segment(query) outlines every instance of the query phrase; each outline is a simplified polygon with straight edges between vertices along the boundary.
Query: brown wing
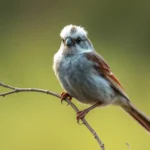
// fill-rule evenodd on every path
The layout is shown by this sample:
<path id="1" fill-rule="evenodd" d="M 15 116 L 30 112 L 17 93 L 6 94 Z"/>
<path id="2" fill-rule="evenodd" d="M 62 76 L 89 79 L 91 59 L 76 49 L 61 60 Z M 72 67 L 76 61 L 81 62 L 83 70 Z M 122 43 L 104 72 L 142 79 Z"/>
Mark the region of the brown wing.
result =
<path id="1" fill-rule="evenodd" d="M 89 52 L 91 53 L 87 53 L 84 55 L 88 58 L 87 59 L 95 62 L 95 66 L 96 68 L 100 73 L 101 74 L 110 82 L 113 88 L 114 88 L 124 96 L 128 99 L 129 99 L 122 86 L 120 82 L 119 81 L 111 71 L 109 66 L 108 66 L 106 62 L 103 58 L 103 57 L 98 54 L 99 53 L 93 52 Z"/>

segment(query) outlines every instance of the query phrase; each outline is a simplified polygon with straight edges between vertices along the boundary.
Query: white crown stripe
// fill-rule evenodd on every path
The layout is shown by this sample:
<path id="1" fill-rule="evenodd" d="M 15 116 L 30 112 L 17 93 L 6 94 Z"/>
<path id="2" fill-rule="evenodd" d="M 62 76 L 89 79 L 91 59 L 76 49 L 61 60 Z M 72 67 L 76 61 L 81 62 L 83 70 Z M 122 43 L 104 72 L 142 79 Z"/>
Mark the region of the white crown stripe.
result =
<path id="1" fill-rule="evenodd" d="M 74 38 L 81 37 L 85 37 L 83 36 L 87 37 L 87 32 L 83 27 L 79 26 L 72 25 L 68 25 L 66 26 L 62 29 L 62 30 L 60 34 L 61 38 L 66 39 L 64 38 L 70 37 Z M 76 27 L 74 28 L 76 28 L 75 32 L 71 32 L 72 28 Z"/>

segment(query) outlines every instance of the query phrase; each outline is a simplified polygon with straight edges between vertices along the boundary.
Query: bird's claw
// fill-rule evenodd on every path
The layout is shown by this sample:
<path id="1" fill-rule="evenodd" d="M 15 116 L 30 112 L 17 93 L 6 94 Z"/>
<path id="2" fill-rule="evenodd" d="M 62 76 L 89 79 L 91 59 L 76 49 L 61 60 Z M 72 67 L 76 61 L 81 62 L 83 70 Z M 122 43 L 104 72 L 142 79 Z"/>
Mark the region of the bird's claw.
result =
<path id="1" fill-rule="evenodd" d="M 88 112 L 88 110 L 86 109 L 78 112 L 77 113 L 77 117 L 76 117 L 78 125 L 80 122 L 80 120 L 84 118 Z"/>
<path id="2" fill-rule="evenodd" d="M 63 101 L 67 98 L 69 98 L 67 99 L 71 101 L 72 99 L 72 98 L 68 93 L 64 92 L 62 92 L 61 97 L 61 103 L 63 103 Z"/>

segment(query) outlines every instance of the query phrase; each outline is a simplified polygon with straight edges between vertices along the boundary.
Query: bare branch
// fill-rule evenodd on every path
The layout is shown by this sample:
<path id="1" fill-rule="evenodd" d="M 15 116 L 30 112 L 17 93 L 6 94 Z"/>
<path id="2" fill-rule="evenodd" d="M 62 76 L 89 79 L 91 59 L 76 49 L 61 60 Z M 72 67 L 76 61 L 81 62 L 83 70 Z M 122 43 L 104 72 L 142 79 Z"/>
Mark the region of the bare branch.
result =
<path id="1" fill-rule="evenodd" d="M 3 84 L 5 83 L 0 82 L 0 86 L 10 89 L 11 91 L 3 93 L 0 94 L 0 96 L 4 97 L 5 96 L 16 93 L 23 92 L 38 92 L 48 94 L 54 96 L 58 98 L 60 98 L 60 95 L 57 94 L 51 91 L 47 90 L 40 89 L 34 88 L 22 88 L 14 87 L 9 85 Z M 81 119 L 83 123 L 89 130 L 93 135 L 94 137 L 97 141 L 101 149 L 101 150 L 105 150 L 105 149 L 104 145 L 95 131 L 89 124 L 86 120 L 87 119 L 83 118 Z M 69 99 L 65 99 L 66 102 L 74 109 L 76 113 L 80 111 L 79 110 Z"/>

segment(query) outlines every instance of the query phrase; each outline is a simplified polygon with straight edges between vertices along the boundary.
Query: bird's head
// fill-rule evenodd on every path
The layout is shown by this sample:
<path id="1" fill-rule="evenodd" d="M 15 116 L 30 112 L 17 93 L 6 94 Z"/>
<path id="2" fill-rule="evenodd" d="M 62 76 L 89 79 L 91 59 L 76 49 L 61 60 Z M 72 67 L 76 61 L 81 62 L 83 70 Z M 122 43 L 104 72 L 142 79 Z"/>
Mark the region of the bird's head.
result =
<path id="1" fill-rule="evenodd" d="M 69 25 L 65 26 L 62 30 L 60 34 L 60 36 L 62 40 L 60 50 L 65 54 L 79 54 L 89 52 L 91 52 L 93 49 L 92 43 L 90 41 L 87 36 L 87 32 L 83 27 L 74 25 Z"/>

